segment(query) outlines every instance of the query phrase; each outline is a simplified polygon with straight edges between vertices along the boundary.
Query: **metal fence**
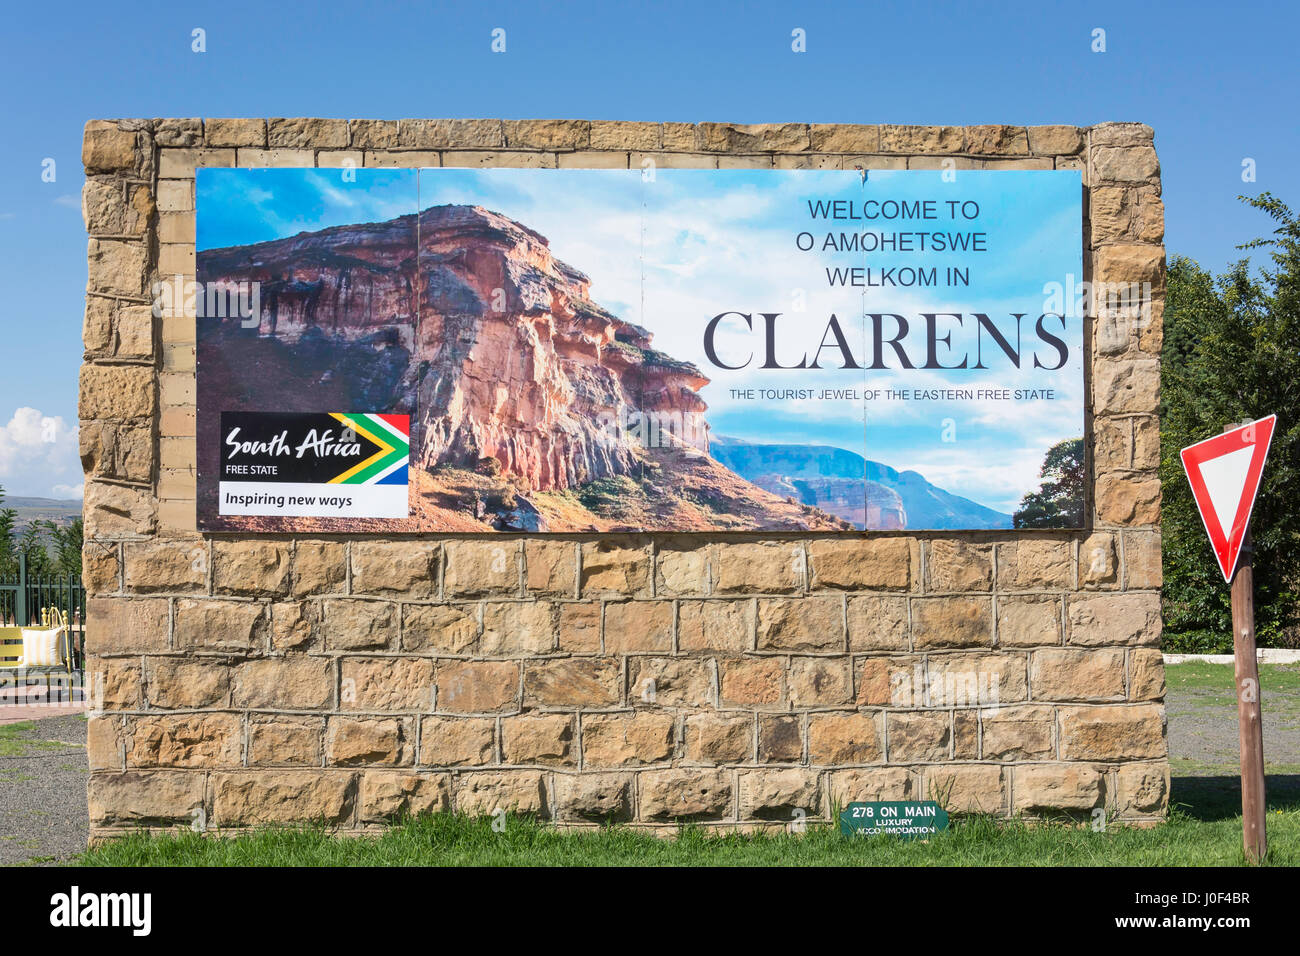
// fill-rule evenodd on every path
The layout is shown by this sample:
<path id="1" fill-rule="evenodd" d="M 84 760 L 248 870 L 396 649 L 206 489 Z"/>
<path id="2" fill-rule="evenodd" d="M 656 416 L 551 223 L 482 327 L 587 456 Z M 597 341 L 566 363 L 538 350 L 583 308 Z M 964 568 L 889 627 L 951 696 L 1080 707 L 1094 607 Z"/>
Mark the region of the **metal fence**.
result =
<path id="1" fill-rule="evenodd" d="M 79 670 L 84 666 L 84 625 L 86 614 L 86 593 L 79 574 L 29 575 L 25 555 L 20 555 L 17 574 L 0 575 L 0 626 L 42 626 L 51 610 L 56 610 L 64 616 L 69 626 L 69 647 L 71 651 L 73 668 Z"/>

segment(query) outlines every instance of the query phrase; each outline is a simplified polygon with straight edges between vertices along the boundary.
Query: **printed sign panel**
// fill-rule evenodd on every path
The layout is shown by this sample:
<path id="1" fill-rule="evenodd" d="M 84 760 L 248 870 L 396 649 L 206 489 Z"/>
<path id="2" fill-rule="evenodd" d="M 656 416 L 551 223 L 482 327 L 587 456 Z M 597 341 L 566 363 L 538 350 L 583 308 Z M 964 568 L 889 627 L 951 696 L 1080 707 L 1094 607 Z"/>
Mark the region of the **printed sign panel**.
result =
<path id="1" fill-rule="evenodd" d="M 513 532 L 973 529 L 1079 527 L 1084 516 L 1081 189 L 1078 171 L 507 170 L 506 169 L 200 169 L 197 176 L 198 283 L 171 291 L 198 312 L 199 524 L 207 529 Z M 409 416 L 408 508 L 403 514 L 355 499 L 355 511 L 238 511 L 221 503 L 231 461 L 222 417 L 234 413 L 329 415 L 341 408 L 354 415 Z"/>

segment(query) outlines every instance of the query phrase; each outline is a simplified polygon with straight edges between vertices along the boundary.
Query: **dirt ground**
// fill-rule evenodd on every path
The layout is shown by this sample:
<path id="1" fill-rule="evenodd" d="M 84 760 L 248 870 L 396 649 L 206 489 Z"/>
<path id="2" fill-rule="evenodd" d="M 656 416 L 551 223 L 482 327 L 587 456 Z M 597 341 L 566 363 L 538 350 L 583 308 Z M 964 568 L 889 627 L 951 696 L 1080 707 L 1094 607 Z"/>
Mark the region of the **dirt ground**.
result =
<path id="1" fill-rule="evenodd" d="M 84 849 L 87 836 L 85 718 L 77 713 L 0 726 L 0 865 L 54 865 L 68 861 Z M 1230 666 L 1185 663 L 1168 669 L 1167 716 L 1173 784 L 1172 805 L 1203 820 L 1240 814 L 1237 719 Z M 1300 806 L 1300 666 L 1270 666 L 1261 669 L 1269 806 Z"/>

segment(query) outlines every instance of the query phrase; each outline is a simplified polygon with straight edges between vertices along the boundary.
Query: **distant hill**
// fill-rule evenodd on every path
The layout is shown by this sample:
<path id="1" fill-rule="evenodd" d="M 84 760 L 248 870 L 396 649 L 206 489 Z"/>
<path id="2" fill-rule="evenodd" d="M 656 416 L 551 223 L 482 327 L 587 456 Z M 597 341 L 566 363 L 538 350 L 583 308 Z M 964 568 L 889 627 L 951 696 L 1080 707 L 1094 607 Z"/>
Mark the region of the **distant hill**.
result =
<path id="1" fill-rule="evenodd" d="M 760 444 L 714 434 L 710 440 L 710 452 L 720 462 L 748 480 L 775 492 L 779 487 L 803 502 L 846 518 L 859 527 L 864 526 L 862 506 L 846 510 L 844 501 L 864 496 L 857 490 L 860 482 L 867 481 L 866 506 L 871 513 L 871 527 L 922 529 L 1011 529 L 1013 517 L 933 485 L 915 470 L 902 472 L 844 449 L 824 445 Z M 902 515 L 896 513 L 894 501 L 901 502 Z"/>
<path id="2" fill-rule="evenodd" d="M 1 508 L 11 508 L 17 511 L 16 530 L 21 531 L 34 521 L 43 520 L 53 521 L 57 526 L 65 526 L 82 516 L 82 501 L 77 499 L 58 499 L 38 497 L 10 496 L 6 495 L 0 504 Z"/>

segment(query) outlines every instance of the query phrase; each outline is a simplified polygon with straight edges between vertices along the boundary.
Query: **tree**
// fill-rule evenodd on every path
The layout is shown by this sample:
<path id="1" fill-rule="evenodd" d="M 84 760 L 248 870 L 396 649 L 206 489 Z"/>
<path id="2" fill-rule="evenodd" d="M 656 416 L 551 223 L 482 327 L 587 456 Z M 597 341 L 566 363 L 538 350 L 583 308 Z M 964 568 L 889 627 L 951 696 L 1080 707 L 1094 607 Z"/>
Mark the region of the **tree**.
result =
<path id="1" fill-rule="evenodd" d="M 64 575 L 69 574 L 80 575 L 82 570 L 83 526 L 83 519 L 78 517 L 64 527 L 60 527 L 51 522 L 46 523 L 49 536 L 54 547 L 53 572 Z"/>
<path id="2" fill-rule="evenodd" d="M 1297 592 L 1300 588 L 1300 465 L 1300 222 L 1282 202 L 1266 193 L 1245 202 L 1267 214 L 1276 225 L 1272 236 L 1244 244 L 1243 249 L 1268 249 L 1271 263 L 1253 274 L 1244 258 L 1216 279 L 1190 259 L 1175 256 L 1169 267 L 1162 360 L 1161 465 L 1166 649 L 1231 651 L 1230 593 L 1217 567 L 1181 464 L 1178 450 L 1222 431 L 1225 426 L 1278 413 L 1278 421 L 1252 520 L 1257 631 L 1261 645 L 1277 644 L 1297 621 Z"/>
<path id="3" fill-rule="evenodd" d="M 1040 473 L 1043 483 L 1038 491 L 1026 494 L 1013 518 L 1013 527 L 1020 529 L 1045 528 L 1082 528 L 1084 500 L 1084 450 L 1082 437 L 1061 441 L 1050 448 L 1046 454 Z"/>
<path id="4" fill-rule="evenodd" d="M 43 522 L 33 521 L 24 528 L 18 540 L 17 549 L 26 559 L 27 572 L 29 576 L 40 576 L 47 575 L 51 569 L 51 562 L 45 546 L 43 535 L 44 531 Z"/>
<path id="5" fill-rule="evenodd" d="M 12 575 L 18 572 L 18 553 L 15 540 L 15 526 L 17 514 L 14 508 L 0 507 L 0 575 Z M 4 501 L 4 491 L 0 486 L 0 506 Z"/>

